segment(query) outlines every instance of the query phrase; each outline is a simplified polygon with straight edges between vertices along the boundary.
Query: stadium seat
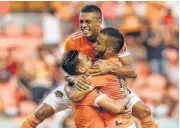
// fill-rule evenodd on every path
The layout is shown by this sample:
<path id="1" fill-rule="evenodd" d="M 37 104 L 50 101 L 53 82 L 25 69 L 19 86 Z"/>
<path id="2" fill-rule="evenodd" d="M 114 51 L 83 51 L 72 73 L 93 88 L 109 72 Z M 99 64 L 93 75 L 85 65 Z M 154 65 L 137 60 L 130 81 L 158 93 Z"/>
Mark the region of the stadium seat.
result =
<path id="1" fill-rule="evenodd" d="M 30 101 L 26 100 L 28 101 L 23 101 L 21 102 L 19 107 L 20 107 L 21 116 L 27 116 L 27 115 L 35 110 L 37 106 L 34 102 Z"/>
<path id="2" fill-rule="evenodd" d="M 23 30 L 21 26 L 17 24 L 11 23 L 13 24 L 6 24 L 3 29 L 2 31 L 3 35 L 10 37 L 18 37 L 23 35 Z"/>
<path id="3" fill-rule="evenodd" d="M 25 27 L 25 31 L 26 35 L 30 36 L 33 37 L 31 36 L 36 37 L 41 37 L 42 35 L 42 29 L 41 25 L 35 24 L 29 24 Z"/>

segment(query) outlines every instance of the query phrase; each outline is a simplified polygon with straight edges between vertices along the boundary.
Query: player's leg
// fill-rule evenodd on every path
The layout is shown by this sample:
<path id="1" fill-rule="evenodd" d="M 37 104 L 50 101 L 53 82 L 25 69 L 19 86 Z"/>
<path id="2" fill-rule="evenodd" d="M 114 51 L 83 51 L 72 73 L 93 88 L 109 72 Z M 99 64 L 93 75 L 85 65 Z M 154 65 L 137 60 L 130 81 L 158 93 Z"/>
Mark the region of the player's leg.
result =
<path id="1" fill-rule="evenodd" d="M 140 120 L 141 127 L 144 128 L 157 128 L 155 121 L 153 118 L 150 108 L 143 103 L 144 102 L 138 101 L 139 102 L 135 103 L 132 109 L 132 115 Z"/>
<path id="2" fill-rule="evenodd" d="M 36 118 L 42 121 L 51 116 L 54 115 L 55 111 L 54 110 L 49 104 L 43 103 L 35 112 L 34 114 Z"/>
<path id="3" fill-rule="evenodd" d="M 36 111 L 28 115 L 22 123 L 21 128 L 35 128 L 47 118 L 53 115 L 54 113 L 54 109 L 49 105 L 45 103 L 43 103 Z"/>
<path id="4" fill-rule="evenodd" d="M 60 86 L 58 87 L 51 92 L 45 99 L 40 107 L 34 112 L 28 115 L 23 122 L 21 126 L 21 128 L 35 128 L 46 119 L 56 113 L 60 111 L 61 110 L 67 109 L 71 105 L 70 102 L 66 96 L 64 91 L 64 87 L 62 86 Z"/>
<path id="5" fill-rule="evenodd" d="M 144 104 L 136 94 L 131 91 L 130 92 L 130 105 L 132 108 L 132 115 L 140 120 L 141 127 L 144 128 L 157 128 L 157 126 L 153 118 L 150 108 Z"/>

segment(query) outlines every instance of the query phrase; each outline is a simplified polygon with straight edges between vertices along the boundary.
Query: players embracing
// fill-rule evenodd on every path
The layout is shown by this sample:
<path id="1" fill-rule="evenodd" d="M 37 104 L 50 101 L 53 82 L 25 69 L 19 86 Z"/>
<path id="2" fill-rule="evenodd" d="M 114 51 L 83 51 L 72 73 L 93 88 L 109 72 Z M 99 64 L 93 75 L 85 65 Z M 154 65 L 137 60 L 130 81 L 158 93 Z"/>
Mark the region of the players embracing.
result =
<path id="1" fill-rule="evenodd" d="M 106 46 L 99 47 L 97 42 L 98 42 L 97 38 L 100 34 L 102 19 L 102 15 L 101 10 L 97 7 L 93 5 L 88 5 L 83 7 L 80 13 L 80 18 L 79 18 L 81 30 L 74 33 L 68 37 L 65 43 L 65 48 L 67 52 L 71 50 L 76 50 L 87 55 L 95 60 L 94 51 L 100 51 L 100 56 L 108 53 L 104 48 Z M 64 86 L 60 86 L 50 94 L 47 97 L 39 108 L 33 113 L 27 116 L 27 117 L 23 122 L 21 126 L 23 128 L 34 128 L 44 120 L 58 111 L 63 110 L 69 106 L 70 106 L 70 102 L 67 97 L 63 89 Z M 96 64 L 89 72 L 91 74 L 95 76 L 98 75 L 112 74 L 113 75 L 119 77 L 123 79 L 128 78 L 136 78 L 137 74 L 134 64 L 133 60 L 129 52 L 128 53 L 125 42 L 121 49 L 117 54 L 118 60 L 121 64 L 114 65 L 114 63 L 110 63 L 106 60 L 101 60 L 101 62 Z M 140 100 L 138 96 L 131 91 L 129 91 L 130 105 L 132 109 L 132 115 L 139 119 L 141 124 L 141 128 L 155 128 L 156 126 L 155 122 L 152 116 L 151 110 Z M 89 88 L 88 80 L 84 77 L 80 77 L 82 78 L 77 78 L 75 87 L 80 91 L 85 91 L 86 89 L 85 87 Z M 58 90 L 62 93 L 62 97 L 58 99 L 55 95 Z M 126 108 L 124 111 L 126 112 Z M 103 38 L 102 41 L 103 43 Z M 105 43 L 105 38 L 104 41 Z"/>

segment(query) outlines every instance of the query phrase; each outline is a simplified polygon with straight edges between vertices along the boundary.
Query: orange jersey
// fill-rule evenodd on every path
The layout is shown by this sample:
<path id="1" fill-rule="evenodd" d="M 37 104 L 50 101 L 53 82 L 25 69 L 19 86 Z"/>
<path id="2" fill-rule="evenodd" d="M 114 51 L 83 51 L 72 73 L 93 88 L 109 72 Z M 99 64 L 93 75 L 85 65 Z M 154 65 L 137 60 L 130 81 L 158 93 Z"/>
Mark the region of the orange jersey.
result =
<path id="1" fill-rule="evenodd" d="M 111 98 L 116 100 L 121 98 L 120 95 L 121 95 L 120 91 L 120 87 L 124 89 L 125 95 L 128 93 L 127 90 L 127 84 L 125 79 L 116 77 L 117 76 L 111 75 L 105 75 L 101 76 L 91 77 L 89 79 L 93 87 L 98 87 L 101 92 L 105 94 Z M 124 128 L 129 126 L 134 123 L 134 119 L 130 118 L 123 119 L 120 114 L 112 114 L 105 110 L 102 111 L 102 112 L 105 125 L 108 127 L 112 126 L 116 128 Z M 89 106 L 94 106 L 95 101 L 96 99 L 99 95 L 98 91 L 95 88 L 95 91 L 93 91 L 88 94 L 84 97 L 84 99 L 79 102 L 74 103 L 74 105 L 76 109 L 80 107 L 83 110 L 82 108 L 85 107 L 86 109 L 91 107 Z M 109 61 L 115 64 L 119 64 L 120 63 L 118 59 L 119 58 L 111 58 Z M 79 114 L 82 116 L 85 112 L 79 111 Z M 89 110 L 86 112 L 89 113 L 90 115 L 94 113 Z M 96 118 L 98 117 L 100 112 L 95 114 L 97 116 L 93 118 L 95 119 Z M 118 121 L 122 122 L 122 124 L 116 124 L 117 120 Z M 117 127 L 114 126 L 118 125 L 117 126 Z M 93 119 L 92 120 L 89 121 L 92 121 Z M 84 118 L 85 120 L 85 117 Z"/>
<path id="2" fill-rule="evenodd" d="M 74 113 L 74 117 L 75 123 L 77 128 L 104 128 L 105 126 L 103 119 L 101 115 L 101 114 L 95 106 L 94 108 L 93 101 L 92 99 L 96 99 L 99 95 L 93 91 L 88 94 L 87 95 L 84 99 L 79 102 L 73 102 Z"/>
<path id="3" fill-rule="evenodd" d="M 65 43 L 65 50 L 68 51 L 72 50 L 76 50 L 89 56 L 93 58 L 94 60 L 94 53 L 93 48 L 94 50 L 93 42 L 91 42 L 88 40 L 86 39 L 88 38 L 83 37 L 82 32 L 80 29 L 79 31 L 77 31 L 69 36 L 66 40 Z M 119 54 L 122 54 L 127 51 L 126 44 L 125 42 L 123 47 L 119 52 Z"/>
<path id="4" fill-rule="evenodd" d="M 99 87 L 100 91 L 105 94 L 109 97 L 116 100 L 121 98 L 121 94 L 123 93 L 120 93 L 121 89 L 125 90 L 124 91 L 124 95 L 127 95 L 128 93 L 127 88 L 127 84 L 126 79 L 117 77 L 118 76 L 110 75 L 102 75 L 104 76 L 100 76 L 92 77 L 89 79 L 91 83 L 94 87 Z M 120 114 L 114 114 L 109 112 L 105 110 L 102 111 L 102 112 L 104 120 L 106 127 L 115 126 L 117 125 L 117 128 L 122 128 L 126 126 L 128 126 L 134 123 L 134 121 L 131 116 L 131 118 L 125 118 L 127 119 L 122 118 Z M 115 64 L 119 64 L 120 63 L 118 59 L 119 58 L 113 58 L 109 59 L 109 61 Z M 122 122 L 122 124 L 116 124 L 117 120 L 118 121 Z M 92 98 L 91 100 L 93 100 Z"/>
<path id="5" fill-rule="evenodd" d="M 87 40 L 87 38 L 83 37 L 82 33 L 83 32 L 79 30 L 79 31 L 76 32 L 71 35 L 66 39 L 65 44 L 65 50 L 68 51 L 72 50 L 76 50 L 89 56 L 93 58 L 94 58 L 94 54 L 93 50 L 94 48 L 93 43 Z"/>
<path id="6" fill-rule="evenodd" d="M 129 118 L 123 119 L 120 114 L 112 114 L 105 110 L 102 111 L 104 122 L 100 121 L 102 120 L 102 118 L 99 111 L 94 107 L 93 108 L 96 99 L 99 95 L 98 91 L 95 90 L 86 95 L 80 102 L 73 103 L 74 109 L 74 116 L 76 124 L 79 127 L 88 127 L 96 125 L 101 125 L 97 128 L 103 127 L 103 123 L 105 123 L 105 126 L 108 127 L 112 126 L 116 128 L 124 128 L 129 126 L 134 123 L 134 121 L 131 116 L 131 118 Z M 90 77 L 89 79 L 92 85 L 99 88 L 101 92 L 112 98 L 116 100 L 121 98 L 120 95 L 120 88 L 123 88 L 125 92 L 125 96 L 128 92 L 127 91 L 127 84 L 125 79 L 116 77 L 117 76 L 111 75 L 104 75 L 102 76 Z M 119 64 L 120 63 L 118 59 L 119 58 L 111 58 L 109 61 L 115 64 Z M 122 122 L 122 124 L 116 124 L 117 120 L 118 121 Z M 99 120 L 100 123 L 96 123 L 95 120 Z"/>
<path id="7" fill-rule="evenodd" d="M 92 85 L 92 86 L 96 87 L 100 87 L 100 91 L 104 93 L 105 94 L 107 94 L 110 98 L 115 99 L 119 99 L 120 97 L 120 88 L 123 88 L 126 92 L 124 93 L 127 93 L 127 82 L 125 78 L 121 78 L 114 75 L 104 75 L 100 76 L 92 77 L 89 79 Z M 111 64 L 112 63 L 116 65 L 121 65 L 121 63 L 120 63 L 118 58 L 111 58 L 108 60 Z"/>

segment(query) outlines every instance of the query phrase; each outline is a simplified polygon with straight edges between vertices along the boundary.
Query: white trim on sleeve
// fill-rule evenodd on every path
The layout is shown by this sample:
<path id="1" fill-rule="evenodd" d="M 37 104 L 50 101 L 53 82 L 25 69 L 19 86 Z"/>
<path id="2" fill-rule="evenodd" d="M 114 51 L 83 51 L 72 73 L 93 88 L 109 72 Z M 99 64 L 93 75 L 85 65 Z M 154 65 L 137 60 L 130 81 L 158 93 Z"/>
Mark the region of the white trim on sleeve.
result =
<path id="1" fill-rule="evenodd" d="M 126 53 L 118 54 L 117 53 L 117 57 L 122 57 L 126 56 L 130 54 L 129 52 L 124 52 Z"/>
<path id="2" fill-rule="evenodd" d="M 95 99 L 94 106 L 99 107 L 97 103 L 97 102 L 106 96 L 108 95 L 105 94 L 103 94 L 99 96 Z"/>
<path id="3" fill-rule="evenodd" d="M 137 125 L 133 124 L 128 127 L 129 128 L 136 128 L 136 126 Z"/>

